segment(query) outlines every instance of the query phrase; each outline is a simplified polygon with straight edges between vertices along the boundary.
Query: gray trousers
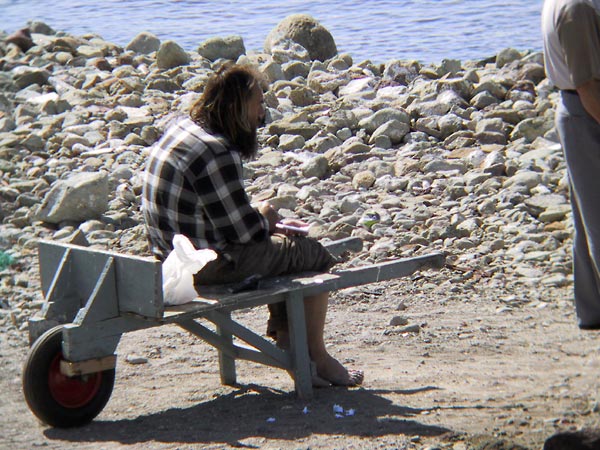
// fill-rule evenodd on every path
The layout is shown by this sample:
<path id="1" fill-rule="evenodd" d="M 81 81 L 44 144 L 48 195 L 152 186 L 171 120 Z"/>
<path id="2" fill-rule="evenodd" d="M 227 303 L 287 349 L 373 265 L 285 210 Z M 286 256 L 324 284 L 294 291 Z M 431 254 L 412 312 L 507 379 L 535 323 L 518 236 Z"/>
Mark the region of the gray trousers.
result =
<path id="1" fill-rule="evenodd" d="M 561 101 L 557 109 L 556 124 L 562 144 L 570 180 L 571 198 L 574 226 L 573 265 L 575 302 L 578 324 L 582 328 L 600 328 L 600 125 L 585 110 L 577 94 L 563 91 L 561 95 Z"/>

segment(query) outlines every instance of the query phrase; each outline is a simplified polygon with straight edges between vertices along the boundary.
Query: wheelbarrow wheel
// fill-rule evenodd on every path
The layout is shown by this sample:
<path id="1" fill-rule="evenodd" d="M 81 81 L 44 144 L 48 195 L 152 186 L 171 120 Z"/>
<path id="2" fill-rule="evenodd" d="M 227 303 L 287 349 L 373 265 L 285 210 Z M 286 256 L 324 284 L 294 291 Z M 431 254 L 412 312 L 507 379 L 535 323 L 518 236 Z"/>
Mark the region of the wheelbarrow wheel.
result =
<path id="1" fill-rule="evenodd" d="M 110 398 L 114 384 L 115 374 L 115 368 L 81 376 L 69 377 L 61 373 L 60 362 L 63 358 L 62 349 L 62 324 L 47 331 L 35 341 L 30 350 L 24 366 L 22 380 L 24 395 L 28 405 L 33 413 L 42 421 L 50 426 L 63 428 L 80 426 L 90 422 L 101 412 Z"/>

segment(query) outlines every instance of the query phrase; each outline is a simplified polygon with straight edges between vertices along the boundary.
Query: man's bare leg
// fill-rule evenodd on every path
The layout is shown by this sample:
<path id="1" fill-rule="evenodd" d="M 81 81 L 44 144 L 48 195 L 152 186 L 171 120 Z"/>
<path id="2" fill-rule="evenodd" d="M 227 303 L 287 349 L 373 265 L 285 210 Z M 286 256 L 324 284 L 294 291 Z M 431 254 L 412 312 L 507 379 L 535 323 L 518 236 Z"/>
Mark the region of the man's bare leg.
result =
<path id="1" fill-rule="evenodd" d="M 358 370 L 348 370 L 338 361 L 327 352 L 324 340 L 324 331 L 325 321 L 328 304 L 328 293 L 323 293 L 314 296 L 305 298 L 304 304 L 305 308 L 308 346 L 311 359 L 315 364 L 319 376 L 335 385 L 346 386 L 354 386 L 362 383 L 364 376 L 363 372 Z"/>

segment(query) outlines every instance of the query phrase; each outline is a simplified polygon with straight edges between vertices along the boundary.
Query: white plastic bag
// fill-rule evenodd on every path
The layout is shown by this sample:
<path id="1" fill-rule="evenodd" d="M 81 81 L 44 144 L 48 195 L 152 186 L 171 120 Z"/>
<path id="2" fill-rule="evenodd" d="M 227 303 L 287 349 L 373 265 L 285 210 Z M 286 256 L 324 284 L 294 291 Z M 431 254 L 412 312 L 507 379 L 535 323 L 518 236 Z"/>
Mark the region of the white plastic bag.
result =
<path id="1" fill-rule="evenodd" d="M 174 236 L 173 241 L 173 250 L 162 264 L 163 294 L 163 300 L 165 305 L 178 305 L 190 302 L 198 295 L 194 288 L 193 275 L 199 271 L 209 262 L 217 258 L 217 254 L 212 250 L 208 249 L 196 250 L 188 238 L 179 234 Z"/>

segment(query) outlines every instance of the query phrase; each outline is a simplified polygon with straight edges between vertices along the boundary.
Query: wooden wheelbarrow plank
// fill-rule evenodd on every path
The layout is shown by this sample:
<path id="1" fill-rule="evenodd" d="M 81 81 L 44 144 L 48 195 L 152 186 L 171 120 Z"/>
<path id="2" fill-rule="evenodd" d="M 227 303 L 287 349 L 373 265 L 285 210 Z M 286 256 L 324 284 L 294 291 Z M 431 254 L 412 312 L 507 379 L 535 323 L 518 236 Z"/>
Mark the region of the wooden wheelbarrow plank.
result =
<path id="1" fill-rule="evenodd" d="M 298 274 L 267 279 L 260 281 L 258 289 L 232 294 L 222 287 L 213 288 L 204 286 L 200 288 L 200 296 L 192 302 L 181 305 L 165 307 L 164 322 L 171 322 L 179 320 L 187 316 L 193 316 L 208 311 L 225 308 L 238 309 L 263 304 L 267 304 L 285 300 L 285 296 L 292 292 L 300 292 L 305 296 L 309 296 L 324 292 L 329 292 L 341 289 L 408 276 L 423 268 L 442 268 L 445 262 L 445 255 L 441 253 L 433 253 L 427 255 L 402 259 L 327 273 Z"/>

